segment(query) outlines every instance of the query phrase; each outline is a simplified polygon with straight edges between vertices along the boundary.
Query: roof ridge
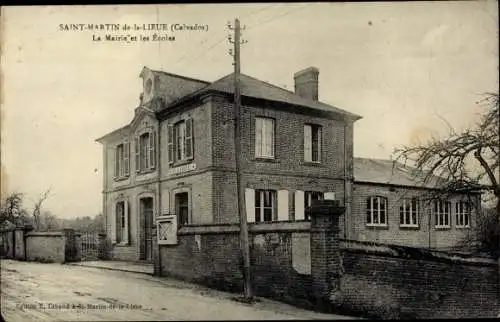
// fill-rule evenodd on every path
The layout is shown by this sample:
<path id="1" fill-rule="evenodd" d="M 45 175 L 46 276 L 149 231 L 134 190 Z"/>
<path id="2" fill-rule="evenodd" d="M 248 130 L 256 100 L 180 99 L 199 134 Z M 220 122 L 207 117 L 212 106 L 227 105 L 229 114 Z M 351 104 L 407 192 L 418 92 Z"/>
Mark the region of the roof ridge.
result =
<path id="1" fill-rule="evenodd" d="M 180 78 L 193 81 L 204 83 L 208 85 L 212 83 L 212 82 L 195 78 L 177 74 L 160 70 L 158 70 L 150 69 L 151 72 L 153 72 L 165 74 L 171 76 Z"/>
<path id="2" fill-rule="evenodd" d="M 265 84 L 279 89 L 287 92 L 291 94 L 293 94 L 297 95 L 298 94 L 293 91 L 291 91 L 287 89 L 271 83 L 266 81 L 261 80 L 255 77 L 247 75 L 248 74 L 241 73 L 241 75 L 248 77 L 252 79 L 260 82 Z"/>

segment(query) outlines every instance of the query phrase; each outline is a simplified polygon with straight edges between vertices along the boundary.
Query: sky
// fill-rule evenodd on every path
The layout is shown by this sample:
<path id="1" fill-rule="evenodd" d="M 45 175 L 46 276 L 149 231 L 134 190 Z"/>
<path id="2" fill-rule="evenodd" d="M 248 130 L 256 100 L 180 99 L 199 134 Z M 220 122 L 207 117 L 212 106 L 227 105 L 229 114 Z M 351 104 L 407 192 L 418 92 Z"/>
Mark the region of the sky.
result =
<path id="1" fill-rule="evenodd" d="M 242 38 L 247 41 L 241 49 L 242 72 L 293 91 L 293 73 L 312 65 L 319 69 L 319 97 L 321 101 L 363 116 L 354 127 L 354 156 L 389 159 L 395 147 L 424 140 L 431 135 L 445 135 L 451 126 L 457 131 L 477 121 L 481 108 L 476 102 L 482 98 L 481 93 L 498 90 L 498 1 L 442 1 L 438 2 L 396 2 L 228 4 L 3 7 L 1 18 L 2 47 L 1 62 L 1 139 L 2 193 L 17 191 L 26 193 L 25 207 L 32 208 L 35 199 L 50 187 L 50 194 L 42 208 L 64 218 L 96 215 L 102 208 L 103 149 L 95 139 L 130 122 L 142 91 L 142 83 L 139 74 L 143 66 L 195 78 L 213 81 L 232 72 L 232 58 L 229 54 L 228 23 L 238 17 L 244 27 Z M 152 31 L 63 31 L 59 24 L 179 24 L 208 26 L 208 30 L 160 32 L 175 37 L 175 41 L 134 41 L 130 42 L 94 41 L 94 36 L 115 35 L 152 36 Z"/>

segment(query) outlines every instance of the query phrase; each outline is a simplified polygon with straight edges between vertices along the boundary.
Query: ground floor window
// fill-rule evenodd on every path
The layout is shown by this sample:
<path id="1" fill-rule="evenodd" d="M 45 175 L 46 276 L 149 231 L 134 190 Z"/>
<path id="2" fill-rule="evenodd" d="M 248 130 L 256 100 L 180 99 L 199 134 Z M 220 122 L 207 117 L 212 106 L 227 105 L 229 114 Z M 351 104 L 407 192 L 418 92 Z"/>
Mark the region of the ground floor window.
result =
<path id="1" fill-rule="evenodd" d="M 276 190 L 255 190 L 255 222 L 265 222 L 277 220 L 276 207 Z"/>
<path id="2" fill-rule="evenodd" d="M 456 203 L 456 227 L 462 228 L 466 228 L 470 227 L 470 222 L 471 208 L 469 203 L 464 201 L 461 201 Z"/>
<path id="3" fill-rule="evenodd" d="M 415 198 L 408 199 L 404 199 L 400 207 L 400 226 L 406 226 L 417 227 L 418 225 L 419 209 L 418 200 Z"/>
<path id="4" fill-rule="evenodd" d="M 313 201 L 322 200 L 324 199 L 324 195 L 323 192 L 311 191 L 305 191 L 304 194 L 304 208 L 307 209 L 307 207 L 311 207 Z M 305 211 L 305 218 L 306 220 L 310 220 L 310 216 L 307 211 L 306 213 Z"/>
<path id="5" fill-rule="evenodd" d="M 128 213 L 127 204 L 124 200 L 116 203 L 115 223 L 115 227 L 116 231 L 115 230 L 116 243 L 128 243 Z"/>
<path id="6" fill-rule="evenodd" d="M 435 227 L 439 228 L 443 228 L 450 227 L 450 220 L 451 202 L 447 201 L 439 200 L 435 200 L 433 204 L 433 211 L 435 219 Z"/>
<path id="7" fill-rule="evenodd" d="M 366 221 L 367 225 L 378 226 L 387 226 L 387 198 L 379 196 L 375 196 L 367 198 L 367 203 L 366 208 L 367 214 Z"/>
<path id="8" fill-rule="evenodd" d="M 175 201 L 176 213 L 179 227 L 180 226 L 187 225 L 189 222 L 189 206 L 188 208 L 189 200 L 189 196 L 188 192 L 183 192 L 179 193 L 175 193 Z"/>

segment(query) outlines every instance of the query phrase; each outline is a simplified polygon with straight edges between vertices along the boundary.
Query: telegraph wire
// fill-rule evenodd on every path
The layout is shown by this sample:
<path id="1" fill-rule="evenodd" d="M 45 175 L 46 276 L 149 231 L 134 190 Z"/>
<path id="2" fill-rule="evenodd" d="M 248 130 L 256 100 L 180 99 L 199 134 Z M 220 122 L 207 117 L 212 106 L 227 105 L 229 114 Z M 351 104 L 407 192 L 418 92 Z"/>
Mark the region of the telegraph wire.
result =
<path id="1" fill-rule="evenodd" d="M 246 29 L 248 30 L 253 28 L 254 29 L 255 29 L 273 21 L 283 17 L 300 10 L 305 8 L 309 6 L 309 4 L 307 4 L 300 7 L 294 8 L 280 15 L 273 17 L 270 19 L 259 23 L 259 22 L 254 25 L 247 28 Z"/>

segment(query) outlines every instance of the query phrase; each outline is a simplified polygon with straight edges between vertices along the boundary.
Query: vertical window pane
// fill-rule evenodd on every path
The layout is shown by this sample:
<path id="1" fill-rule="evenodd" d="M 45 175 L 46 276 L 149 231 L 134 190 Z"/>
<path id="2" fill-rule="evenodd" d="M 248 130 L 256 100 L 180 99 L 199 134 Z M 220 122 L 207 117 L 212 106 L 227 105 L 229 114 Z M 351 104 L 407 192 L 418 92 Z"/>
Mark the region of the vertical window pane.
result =
<path id="1" fill-rule="evenodd" d="M 272 213 L 272 208 L 264 208 L 264 221 L 271 221 L 273 220 L 272 215 L 273 211 Z"/>

